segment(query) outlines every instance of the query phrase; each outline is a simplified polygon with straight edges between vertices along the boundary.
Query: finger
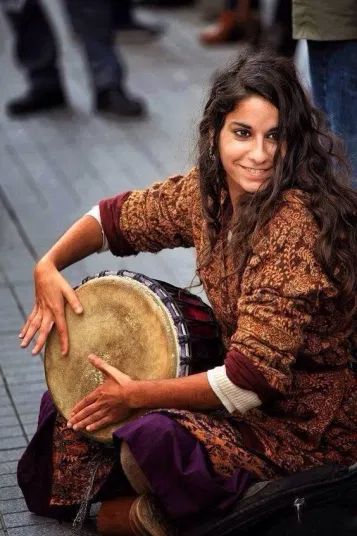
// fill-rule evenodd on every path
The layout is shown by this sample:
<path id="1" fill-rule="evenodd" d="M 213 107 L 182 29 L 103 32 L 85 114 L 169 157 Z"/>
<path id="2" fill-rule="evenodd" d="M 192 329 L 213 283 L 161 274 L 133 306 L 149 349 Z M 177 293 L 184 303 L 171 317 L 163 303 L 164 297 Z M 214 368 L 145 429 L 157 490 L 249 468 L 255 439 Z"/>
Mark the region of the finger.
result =
<path id="1" fill-rule="evenodd" d="M 95 390 L 78 402 L 73 408 L 71 413 L 71 417 L 82 410 L 86 407 L 93 403 L 98 399 L 99 395 L 99 393 L 98 389 L 95 389 Z"/>
<path id="2" fill-rule="evenodd" d="M 27 347 L 30 342 L 33 338 L 35 334 L 38 330 L 41 324 L 42 318 L 42 313 L 39 309 L 36 315 L 35 315 L 31 321 L 27 330 L 26 334 L 23 339 L 20 346 L 23 348 Z"/>
<path id="3" fill-rule="evenodd" d="M 90 414 L 85 417 L 84 417 L 74 423 L 71 419 L 70 424 L 72 424 L 72 429 L 77 430 L 82 429 L 89 425 L 94 423 L 103 418 L 106 416 L 106 411 L 102 408 L 103 409 L 95 408 L 97 409 Z"/>
<path id="4" fill-rule="evenodd" d="M 77 314 L 81 314 L 83 312 L 83 308 L 78 297 L 76 293 L 68 283 L 66 282 L 63 292 L 66 299 L 75 313 Z"/>
<path id="5" fill-rule="evenodd" d="M 56 326 L 57 331 L 59 338 L 62 355 L 67 355 L 69 347 L 68 340 L 68 331 L 66 322 L 64 314 L 64 310 L 63 306 L 61 307 L 57 307 L 52 309 L 54 315 L 54 319 Z"/>
<path id="6" fill-rule="evenodd" d="M 106 377 L 110 377 L 118 383 L 121 384 L 126 383 L 132 379 L 127 375 L 118 369 L 107 363 L 102 359 L 94 354 L 90 354 L 88 357 L 89 362 L 103 373 Z"/>
<path id="7" fill-rule="evenodd" d="M 24 325 L 22 327 L 20 331 L 19 336 L 21 338 L 23 338 L 31 322 L 36 315 L 38 311 L 38 307 L 37 302 L 28 316 L 26 321 Z"/>
<path id="8" fill-rule="evenodd" d="M 95 402 L 77 412 L 76 412 L 70 416 L 69 421 L 70 424 L 75 425 L 92 414 L 100 410 L 100 403 L 99 405 L 97 400 Z"/>
<path id="9" fill-rule="evenodd" d="M 86 430 L 89 432 L 92 432 L 97 430 L 111 423 L 111 419 L 107 416 L 106 416 L 101 419 L 100 419 L 93 423 L 86 426 Z"/>
<path id="10" fill-rule="evenodd" d="M 51 315 L 47 314 L 42 320 L 41 326 L 39 331 L 39 335 L 35 345 L 32 351 L 32 354 L 35 355 L 41 351 L 47 339 L 48 335 L 52 328 L 53 324 L 54 323 Z"/>

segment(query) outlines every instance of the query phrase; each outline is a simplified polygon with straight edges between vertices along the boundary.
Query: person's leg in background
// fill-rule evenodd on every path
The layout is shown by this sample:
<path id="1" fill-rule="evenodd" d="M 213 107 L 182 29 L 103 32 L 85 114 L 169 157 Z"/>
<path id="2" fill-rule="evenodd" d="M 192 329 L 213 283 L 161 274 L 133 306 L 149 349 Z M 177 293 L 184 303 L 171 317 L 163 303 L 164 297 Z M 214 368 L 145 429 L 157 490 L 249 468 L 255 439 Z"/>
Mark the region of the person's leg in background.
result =
<path id="1" fill-rule="evenodd" d="M 335 41 L 316 41 L 308 40 L 308 48 L 313 94 L 316 106 L 320 108 L 327 114 L 332 130 L 344 140 L 352 167 L 353 188 L 357 189 L 357 40 Z"/>
<path id="2" fill-rule="evenodd" d="M 113 26 L 112 0 L 65 0 L 65 5 L 70 16 L 71 23 L 83 46 L 86 54 L 95 96 L 95 108 L 99 111 L 109 111 L 121 116 L 138 116 L 144 114 L 144 106 L 141 101 L 130 96 L 125 88 L 125 66 L 114 45 L 115 32 Z"/>
<path id="3" fill-rule="evenodd" d="M 297 40 L 293 39 L 292 34 L 292 0 L 278 0 L 275 15 L 275 23 L 278 28 L 279 34 L 279 39 L 276 48 L 276 52 L 280 55 L 288 57 L 292 57 L 294 56 L 297 44 Z"/>
<path id="4" fill-rule="evenodd" d="M 2 0 L 0 4 L 9 22 L 15 38 L 15 56 L 19 65 L 24 71 L 29 83 L 29 89 L 26 94 L 11 101 L 7 105 L 7 113 L 11 116 L 21 116 L 39 111 L 62 107 L 66 106 L 58 64 L 58 52 L 56 40 L 52 27 L 40 2 L 36 0 L 28 0 L 15 2 Z"/>

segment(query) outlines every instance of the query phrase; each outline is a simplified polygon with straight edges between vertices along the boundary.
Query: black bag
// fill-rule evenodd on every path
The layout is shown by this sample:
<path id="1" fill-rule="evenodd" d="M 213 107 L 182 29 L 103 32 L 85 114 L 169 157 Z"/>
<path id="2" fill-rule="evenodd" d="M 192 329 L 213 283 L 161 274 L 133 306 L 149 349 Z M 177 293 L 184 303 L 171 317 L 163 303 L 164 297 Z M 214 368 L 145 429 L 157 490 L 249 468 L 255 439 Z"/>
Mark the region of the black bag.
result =
<path id="1" fill-rule="evenodd" d="M 335 465 L 322 466 L 280 479 L 260 484 L 255 487 L 259 490 L 254 492 L 254 488 L 229 511 L 225 517 L 213 518 L 203 524 L 199 524 L 184 532 L 183 536 L 245 536 L 249 535 L 260 536 L 357 536 L 357 464 L 351 467 Z"/>

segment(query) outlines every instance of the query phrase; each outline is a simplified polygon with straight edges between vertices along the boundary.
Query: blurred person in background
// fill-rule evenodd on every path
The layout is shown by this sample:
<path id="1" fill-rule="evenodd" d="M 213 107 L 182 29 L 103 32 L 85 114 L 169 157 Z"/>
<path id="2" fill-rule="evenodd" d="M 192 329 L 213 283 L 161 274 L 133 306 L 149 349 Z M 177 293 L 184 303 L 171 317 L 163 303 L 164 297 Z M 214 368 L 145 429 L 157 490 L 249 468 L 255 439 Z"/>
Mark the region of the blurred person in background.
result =
<path id="1" fill-rule="evenodd" d="M 9 102 L 7 106 L 7 113 L 12 117 L 19 117 L 41 111 L 63 108 L 67 106 L 59 64 L 59 55 L 57 41 L 53 28 L 45 10 L 39 0 L 0 0 L 1 6 L 10 22 L 15 38 L 16 59 L 25 73 L 29 83 L 29 89 L 24 95 Z M 123 62 L 114 45 L 115 31 L 113 21 L 112 2 L 108 0 L 64 0 L 73 27 L 84 49 L 92 81 L 94 97 L 94 109 L 99 112 L 111 112 L 119 116 L 142 116 L 145 112 L 144 103 L 129 94 L 125 86 L 125 70 Z"/>
<path id="2" fill-rule="evenodd" d="M 344 139 L 352 166 L 353 186 L 357 190 L 357 0 L 350 0 L 293 0 L 293 35 L 295 39 L 306 39 L 307 43 L 312 87 L 315 104 L 327 114 L 333 131 Z"/>
<path id="3" fill-rule="evenodd" d="M 274 10 L 273 20 L 271 28 L 265 28 L 264 33 L 260 20 L 260 4 L 259 0 L 226 0 L 224 6 L 216 23 L 203 31 L 199 37 L 202 44 L 207 45 L 216 45 L 224 43 L 243 40 L 257 46 L 262 47 L 266 45 L 270 48 L 274 48 L 277 53 L 288 57 L 294 57 L 296 46 L 296 42 L 292 37 L 292 4 L 291 0 L 278 0 Z"/>

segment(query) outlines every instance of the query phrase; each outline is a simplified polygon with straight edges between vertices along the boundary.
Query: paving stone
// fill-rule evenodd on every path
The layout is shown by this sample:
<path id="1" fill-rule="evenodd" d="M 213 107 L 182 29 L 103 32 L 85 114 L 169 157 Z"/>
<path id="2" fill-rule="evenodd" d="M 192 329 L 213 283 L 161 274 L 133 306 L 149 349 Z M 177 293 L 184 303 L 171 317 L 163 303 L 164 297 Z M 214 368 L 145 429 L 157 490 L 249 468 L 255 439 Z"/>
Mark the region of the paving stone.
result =
<path id="1" fill-rule="evenodd" d="M 11 400 L 6 390 L 2 387 L 3 390 L 2 393 L 0 391 L 0 406 L 4 406 L 5 405 Z"/>
<path id="2" fill-rule="evenodd" d="M 42 393 L 46 387 L 46 382 L 41 380 L 39 381 L 30 383 L 26 382 L 25 382 L 21 385 L 17 384 L 13 384 L 9 386 L 9 390 L 12 396 L 15 396 L 23 394 L 24 392 L 29 393 Z"/>
<path id="3" fill-rule="evenodd" d="M 29 282 L 14 282 L 13 287 L 13 291 L 16 296 L 18 301 L 21 305 L 23 313 L 24 313 L 23 320 L 18 327 L 18 333 L 24 322 L 25 319 L 32 310 L 34 303 L 34 294 L 32 276 L 32 272 L 30 269 L 28 276 Z"/>
<path id="4" fill-rule="evenodd" d="M 37 424 L 38 420 L 38 414 L 39 416 L 38 410 L 37 412 L 33 412 L 25 414 L 20 415 L 20 419 L 21 421 L 24 425 L 29 424 Z"/>
<path id="5" fill-rule="evenodd" d="M 2 332 L 17 331 L 18 327 L 22 322 L 22 317 L 15 300 L 12 294 L 8 288 L 0 288 L 0 301 L 1 305 L 0 312 L 0 333 Z"/>
<path id="6" fill-rule="evenodd" d="M 27 511 L 24 512 L 10 513 L 3 515 L 4 522 L 7 529 L 14 527 L 22 527 L 26 526 L 27 527 L 31 525 L 46 525 L 56 523 L 56 521 L 45 517 L 34 515 Z"/>
<path id="7" fill-rule="evenodd" d="M 17 468 L 17 461 L 13 461 L 9 462 L 1 462 L 0 465 L 0 475 L 3 475 L 15 473 Z M 0 510 L 1 512 L 1 508 Z"/>
<path id="8" fill-rule="evenodd" d="M 17 486 L 9 486 L 11 487 L 6 487 L 0 488 L 0 500 L 13 499 L 21 498 L 22 497 L 22 493 L 19 487 Z"/>
<path id="9" fill-rule="evenodd" d="M 26 439 L 22 436 L 18 436 L 20 437 L 4 438 L 0 439 L 0 449 L 2 450 L 6 450 L 12 448 L 14 448 L 23 447 L 27 445 Z"/>
<path id="10" fill-rule="evenodd" d="M 28 510 L 24 498 L 18 498 L 16 499 L 11 499 L 0 501 L 0 510 L 1 514 L 20 512 L 27 512 Z"/>
<path id="11" fill-rule="evenodd" d="M 20 414 L 24 405 L 27 411 L 29 407 L 36 408 L 38 407 L 41 399 L 43 395 L 44 389 L 39 390 L 41 391 L 26 394 L 26 388 L 24 385 L 23 393 L 18 393 L 13 395 L 13 401 Z"/>
<path id="12" fill-rule="evenodd" d="M 14 407 L 9 403 L 0 406 L 0 416 L 1 420 L 3 417 L 15 416 Z"/>
<path id="13" fill-rule="evenodd" d="M 24 425 L 24 428 L 28 438 L 32 438 L 35 433 L 37 429 L 37 422 L 33 424 L 30 424 Z"/>
<path id="14" fill-rule="evenodd" d="M 19 424 L 16 426 L 1 426 L 0 429 L 0 440 L 4 438 L 10 438 L 17 437 L 23 435 L 21 427 L 20 428 Z"/>
<path id="15" fill-rule="evenodd" d="M 24 448 L 10 448 L 12 449 L 4 450 L 0 450 L 0 463 L 5 462 L 17 461 L 21 456 L 24 450 Z"/>
<path id="16" fill-rule="evenodd" d="M 16 415 L 14 413 L 13 415 L 3 416 L 1 418 L 1 425 L 5 427 L 11 426 L 15 426 L 19 424 L 19 421 Z M 1 434 L 1 429 L 0 432 Z"/>
<path id="17" fill-rule="evenodd" d="M 7 475 L 1 475 L 0 480 L 0 488 L 14 486 L 18 485 L 17 484 L 17 479 L 16 474 L 9 474 Z"/>
<path id="18" fill-rule="evenodd" d="M 2 253 L 0 263 L 2 268 L 5 272 L 8 280 L 12 282 L 25 281 L 29 281 L 31 278 L 31 268 L 34 263 L 34 259 L 25 247 L 22 239 L 12 219 L 8 218 L 1 218 L 2 240 L 1 249 Z M 6 209 L 2 200 L 0 198 L 0 213 L 5 214 Z"/>
<path id="19" fill-rule="evenodd" d="M 37 409 L 38 410 L 40 406 L 41 397 L 42 395 L 40 394 L 36 397 L 29 397 L 29 399 L 27 403 L 24 401 L 20 403 L 16 403 L 16 407 L 18 412 L 20 416 L 21 417 L 26 414 L 32 412 Z"/>
<path id="20" fill-rule="evenodd" d="M 48 525 L 38 525 L 22 527 L 12 528 L 8 528 L 8 536 L 24 536 L 26 533 L 26 536 L 71 536 L 73 533 L 70 526 L 63 524 L 64 525 L 54 524 Z"/>
<path id="21" fill-rule="evenodd" d="M 18 374 L 12 373 L 8 371 L 6 377 L 7 383 L 11 390 L 12 386 L 16 386 L 19 385 L 20 387 L 25 386 L 27 387 L 33 383 L 38 384 L 40 380 L 44 386 L 45 382 L 42 366 L 38 367 L 36 366 L 35 370 L 32 370 L 26 373 L 22 373 L 21 376 Z"/>
<path id="22" fill-rule="evenodd" d="M 20 403 L 27 399 L 29 400 L 33 398 L 37 400 L 40 395 L 41 397 L 46 388 L 46 385 L 42 383 L 35 383 L 33 384 L 29 384 L 17 385 L 13 387 L 9 388 L 10 393 L 14 401 Z"/>

